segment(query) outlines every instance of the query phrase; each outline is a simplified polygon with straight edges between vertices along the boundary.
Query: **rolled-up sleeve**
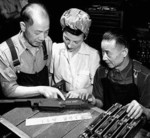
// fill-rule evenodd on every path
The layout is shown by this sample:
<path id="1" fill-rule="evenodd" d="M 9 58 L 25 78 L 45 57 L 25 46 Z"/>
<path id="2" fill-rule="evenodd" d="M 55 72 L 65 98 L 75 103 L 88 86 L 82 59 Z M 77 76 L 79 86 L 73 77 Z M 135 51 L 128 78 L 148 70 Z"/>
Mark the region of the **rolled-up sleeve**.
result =
<path id="1" fill-rule="evenodd" d="M 8 63 L 9 62 L 5 59 L 7 59 L 3 53 L 1 51 L 0 54 L 0 80 L 2 88 L 3 94 L 6 96 L 12 95 L 10 94 L 13 93 L 18 85 L 16 81 L 17 79 L 17 77 L 15 71 L 12 69 Z"/>

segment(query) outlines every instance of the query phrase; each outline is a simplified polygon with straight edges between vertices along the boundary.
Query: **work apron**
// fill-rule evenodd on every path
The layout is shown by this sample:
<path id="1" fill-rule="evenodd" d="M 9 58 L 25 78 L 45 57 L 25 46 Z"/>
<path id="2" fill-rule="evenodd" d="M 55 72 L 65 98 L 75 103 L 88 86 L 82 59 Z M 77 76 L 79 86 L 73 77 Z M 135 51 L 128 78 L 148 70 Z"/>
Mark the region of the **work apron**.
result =
<path id="1" fill-rule="evenodd" d="M 107 77 L 102 80 L 103 90 L 103 101 L 104 105 L 103 109 L 106 110 L 110 107 L 113 105 L 111 104 L 119 103 L 123 105 L 125 105 L 129 103 L 133 100 L 135 100 L 139 101 L 139 96 L 138 89 L 135 83 L 134 84 L 134 79 L 132 74 L 132 81 L 133 79 L 132 83 L 126 84 L 120 84 L 113 82 Z"/>
<path id="2" fill-rule="evenodd" d="M 40 86 L 40 85 L 44 86 L 48 86 L 49 84 L 48 73 L 48 69 L 46 65 L 40 72 L 33 74 L 29 74 L 22 72 L 17 73 L 17 82 L 19 85 L 26 86 Z"/>

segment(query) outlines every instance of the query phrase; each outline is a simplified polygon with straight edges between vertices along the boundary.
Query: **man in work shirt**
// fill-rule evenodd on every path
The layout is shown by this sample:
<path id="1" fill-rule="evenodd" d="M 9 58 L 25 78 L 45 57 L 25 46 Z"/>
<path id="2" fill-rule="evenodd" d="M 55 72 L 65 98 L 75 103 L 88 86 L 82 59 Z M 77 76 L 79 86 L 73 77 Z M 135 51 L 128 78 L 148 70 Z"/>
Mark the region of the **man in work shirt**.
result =
<path id="1" fill-rule="evenodd" d="M 23 8 L 21 12 L 21 18 L 20 25 L 21 31 L 16 35 L 7 40 L 0 45 L 0 79 L 3 92 L 6 97 L 16 98 L 37 96 L 41 95 L 47 98 L 57 98 L 58 94 L 62 99 L 65 99 L 61 92 L 57 89 L 49 86 L 49 76 L 48 67 L 50 63 L 51 55 L 51 50 L 52 40 L 48 35 L 49 31 L 50 21 L 48 13 L 43 5 L 35 3 L 30 3 Z"/>

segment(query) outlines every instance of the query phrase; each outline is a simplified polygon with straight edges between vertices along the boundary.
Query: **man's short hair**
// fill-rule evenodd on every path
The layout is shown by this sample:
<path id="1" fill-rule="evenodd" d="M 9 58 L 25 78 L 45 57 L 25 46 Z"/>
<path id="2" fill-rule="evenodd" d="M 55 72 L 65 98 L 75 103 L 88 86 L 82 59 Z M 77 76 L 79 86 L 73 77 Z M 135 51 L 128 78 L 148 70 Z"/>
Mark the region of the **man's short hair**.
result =
<path id="1" fill-rule="evenodd" d="M 34 21 L 33 22 L 33 18 L 32 15 L 34 14 L 35 6 L 37 8 L 38 6 L 40 11 L 41 9 L 41 12 L 47 16 L 49 18 L 48 12 L 45 6 L 41 3 L 29 3 L 23 7 L 20 14 L 21 16 L 21 21 L 28 23 L 31 25 L 32 25 Z"/>
<path id="2" fill-rule="evenodd" d="M 103 34 L 102 39 L 103 40 L 109 40 L 107 41 L 112 40 L 116 40 L 116 44 L 120 46 L 122 46 L 129 49 L 129 40 L 126 34 L 123 30 L 111 30 L 107 31 Z"/>

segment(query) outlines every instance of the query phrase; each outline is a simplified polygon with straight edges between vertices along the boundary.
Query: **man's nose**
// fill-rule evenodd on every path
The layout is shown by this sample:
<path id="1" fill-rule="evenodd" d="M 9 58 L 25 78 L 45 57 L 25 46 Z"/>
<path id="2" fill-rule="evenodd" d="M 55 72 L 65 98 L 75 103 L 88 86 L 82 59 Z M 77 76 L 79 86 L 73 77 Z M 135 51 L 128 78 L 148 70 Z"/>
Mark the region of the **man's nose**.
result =
<path id="1" fill-rule="evenodd" d="M 69 41 L 69 42 L 70 47 L 73 43 L 73 41 Z"/>
<path id="2" fill-rule="evenodd" d="M 73 44 L 73 42 L 71 41 L 68 43 L 68 47 L 71 48 Z"/>
<path id="3" fill-rule="evenodd" d="M 43 33 L 41 33 L 40 38 L 40 40 L 45 40 L 46 35 Z"/>
<path id="4" fill-rule="evenodd" d="M 103 53 L 102 56 L 102 58 L 104 61 L 107 60 L 107 56 L 106 53 Z"/>

